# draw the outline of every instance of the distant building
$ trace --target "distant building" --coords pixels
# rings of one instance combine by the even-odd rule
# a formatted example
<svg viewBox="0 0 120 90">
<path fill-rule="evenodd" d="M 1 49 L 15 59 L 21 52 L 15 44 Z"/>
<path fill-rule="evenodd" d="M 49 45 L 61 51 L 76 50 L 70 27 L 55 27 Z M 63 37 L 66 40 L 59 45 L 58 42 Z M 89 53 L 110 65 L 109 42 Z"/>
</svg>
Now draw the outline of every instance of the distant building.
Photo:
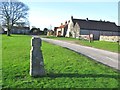
<svg viewBox="0 0 120 90">
<path fill-rule="evenodd" d="M 67 20 L 63 26 L 63 23 L 60 23 L 62 24 L 58 27 L 55 27 L 54 30 L 56 36 L 64 36 L 65 37 L 67 30 L 68 27 Z"/>
<path fill-rule="evenodd" d="M 16 27 L 14 26 L 11 31 L 12 34 L 29 34 L 30 28 L 28 27 Z"/>
<path fill-rule="evenodd" d="M 54 31 L 52 30 L 48 30 L 47 32 L 47 36 L 53 36 L 54 35 Z"/>
<path fill-rule="evenodd" d="M 29 34 L 30 30 L 30 28 L 25 26 L 23 27 L 17 26 L 13 26 L 10 32 L 12 34 Z M 5 32 L 7 32 L 7 27 L 4 25 L 2 26 Z"/>
<path fill-rule="evenodd" d="M 118 26 L 118 32 L 120 32 L 120 26 Z M 118 36 L 120 36 L 120 33 L 118 33 Z"/>
<path fill-rule="evenodd" d="M 72 17 L 74 16 L 71 16 L 71 20 L 68 22 L 67 27 L 65 26 L 61 27 L 58 27 L 57 31 L 57 35 L 59 35 L 59 34 L 58 34 L 61 29 L 61 33 L 60 35 L 64 37 L 63 32 L 65 32 L 67 33 L 64 33 L 66 38 L 67 37 L 73 36 L 71 37 L 75 38 L 78 38 L 83 35 L 91 35 L 91 34 L 93 35 L 93 39 L 95 40 L 99 40 L 101 35 L 106 36 L 120 36 L 120 26 L 118 26 L 113 22 L 105 21 L 99 20 L 101 21 L 91 20 L 87 19 L 89 18 L 83 19 L 76 19 Z M 66 27 L 66 30 L 65 28 Z"/>
</svg>

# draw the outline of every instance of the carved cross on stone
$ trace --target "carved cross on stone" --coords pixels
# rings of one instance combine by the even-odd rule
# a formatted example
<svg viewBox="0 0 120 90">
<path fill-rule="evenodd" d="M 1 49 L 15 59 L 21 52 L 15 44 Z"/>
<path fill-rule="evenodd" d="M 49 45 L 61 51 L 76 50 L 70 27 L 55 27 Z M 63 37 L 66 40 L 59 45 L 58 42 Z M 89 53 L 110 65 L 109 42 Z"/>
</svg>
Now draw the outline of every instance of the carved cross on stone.
<svg viewBox="0 0 120 90">
<path fill-rule="evenodd" d="M 35 76 L 41 76 L 45 75 L 44 65 L 42 52 L 41 47 L 41 39 L 38 37 L 32 37 L 31 42 L 31 44 L 32 48 L 31 46 L 30 57 L 30 75 L 34 77 Z"/>
</svg>

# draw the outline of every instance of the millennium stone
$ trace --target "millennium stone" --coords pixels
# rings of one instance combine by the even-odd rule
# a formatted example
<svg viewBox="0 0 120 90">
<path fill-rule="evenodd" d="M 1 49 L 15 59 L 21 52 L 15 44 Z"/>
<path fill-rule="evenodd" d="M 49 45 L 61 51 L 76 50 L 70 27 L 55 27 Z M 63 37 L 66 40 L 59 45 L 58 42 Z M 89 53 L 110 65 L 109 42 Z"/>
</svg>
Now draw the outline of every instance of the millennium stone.
<svg viewBox="0 0 120 90">
<path fill-rule="evenodd" d="M 41 43 L 41 39 L 38 37 L 32 37 L 31 42 L 31 44 L 32 48 L 31 46 L 30 57 L 30 75 L 34 77 L 35 76 L 41 76 L 45 75 L 44 65 L 42 52 L 41 48 L 42 44 Z"/>
</svg>

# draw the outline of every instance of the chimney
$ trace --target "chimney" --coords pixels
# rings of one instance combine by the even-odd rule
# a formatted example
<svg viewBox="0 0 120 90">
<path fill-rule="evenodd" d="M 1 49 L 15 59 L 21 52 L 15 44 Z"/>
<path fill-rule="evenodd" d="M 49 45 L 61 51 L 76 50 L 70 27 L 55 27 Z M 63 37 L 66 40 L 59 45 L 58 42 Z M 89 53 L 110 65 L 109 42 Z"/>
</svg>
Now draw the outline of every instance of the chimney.
<svg viewBox="0 0 120 90">
<path fill-rule="evenodd" d="M 86 21 L 88 21 L 88 18 L 86 18 Z"/>
<path fill-rule="evenodd" d="M 71 16 L 71 20 L 73 20 L 73 16 Z"/>
<path fill-rule="evenodd" d="M 70 21 L 70 19 L 68 22 L 69 25 Z"/>
<path fill-rule="evenodd" d="M 67 21 L 66 20 L 65 25 L 67 25 Z"/>
</svg>

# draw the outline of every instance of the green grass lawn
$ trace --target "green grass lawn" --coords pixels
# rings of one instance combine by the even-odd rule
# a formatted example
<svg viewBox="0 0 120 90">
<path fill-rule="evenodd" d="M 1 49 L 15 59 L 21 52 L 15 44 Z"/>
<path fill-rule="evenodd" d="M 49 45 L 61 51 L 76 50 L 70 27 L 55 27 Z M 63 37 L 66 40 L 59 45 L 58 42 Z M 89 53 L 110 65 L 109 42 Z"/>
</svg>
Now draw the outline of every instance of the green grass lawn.
<svg viewBox="0 0 120 90">
<path fill-rule="evenodd" d="M 89 43 L 89 41 L 86 40 L 79 40 L 79 39 L 75 39 L 75 38 L 55 37 L 55 36 L 46 37 L 46 38 L 57 39 L 58 40 L 72 41 L 73 43 L 80 44 L 80 45 L 84 45 L 84 46 L 90 46 L 90 47 L 99 48 L 99 49 L 108 50 L 108 51 L 117 52 L 118 53 L 119 52 L 120 53 L 120 45 L 119 46 L 117 42 L 107 42 L 107 41 L 93 41 L 93 42 Z M 45 37 L 45 36 L 44 36 Z"/>
<path fill-rule="evenodd" d="M 29 66 L 30 58 L 29 60 L 30 54 L 30 47 L 31 49 L 30 43 L 31 37 L 29 36 L 17 35 L 13 35 L 10 37 L 5 36 L 7 35 L 3 35 L 2 38 L 2 76 L 3 88 L 96 88 L 94 87 L 101 88 L 118 88 L 119 84 L 118 82 L 120 81 L 118 78 L 118 71 L 104 65 L 98 63 L 90 59 L 79 54 L 64 48 L 44 42 L 42 44 L 42 51 L 44 59 L 46 74 L 44 77 L 40 77 L 36 78 L 30 77 L 29 72 Z"/>
<path fill-rule="evenodd" d="M 2 86 L 2 35 L 0 35 L 0 90 Z"/>
</svg>

